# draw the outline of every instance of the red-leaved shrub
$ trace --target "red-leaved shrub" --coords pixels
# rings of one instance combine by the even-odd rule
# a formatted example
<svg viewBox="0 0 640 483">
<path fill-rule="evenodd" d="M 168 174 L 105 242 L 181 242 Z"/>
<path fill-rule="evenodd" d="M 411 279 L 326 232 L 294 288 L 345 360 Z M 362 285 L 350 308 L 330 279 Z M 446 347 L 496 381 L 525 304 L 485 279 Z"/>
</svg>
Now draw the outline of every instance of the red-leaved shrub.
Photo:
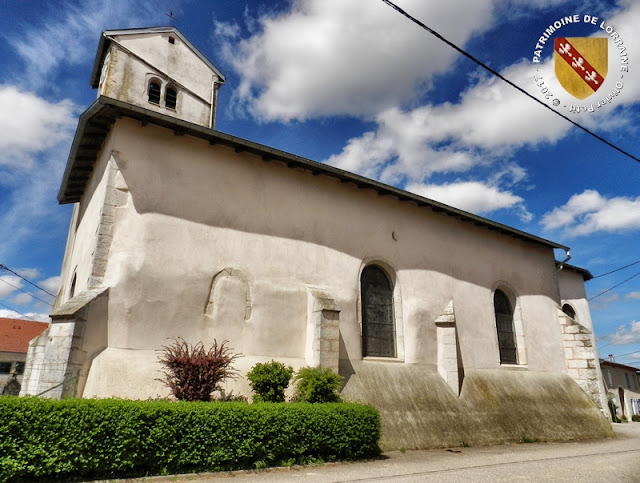
<svg viewBox="0 0 640 483">
<path fill-rule="evenodd" d="M 194 345 L 187 343 L 183 338 L 176 338 L 171 345 L 163 346 L 162 353 L 158 356 L 159 362 L 164 366 L 163 378 L 159 380 L 166 384 L 177 399 L 189 401 L 210 401 L 213 392 L 222 389 L 220 385 L 226 378 L 235 379 L 240 373 L 230 365 L 242 354 L 233 354 L 231 348 L 226 347 L 227 341 L 223 341 L 219 346 L 215 339 L 210 349 L 206 350 L 201 341 Z"/>
</svg>

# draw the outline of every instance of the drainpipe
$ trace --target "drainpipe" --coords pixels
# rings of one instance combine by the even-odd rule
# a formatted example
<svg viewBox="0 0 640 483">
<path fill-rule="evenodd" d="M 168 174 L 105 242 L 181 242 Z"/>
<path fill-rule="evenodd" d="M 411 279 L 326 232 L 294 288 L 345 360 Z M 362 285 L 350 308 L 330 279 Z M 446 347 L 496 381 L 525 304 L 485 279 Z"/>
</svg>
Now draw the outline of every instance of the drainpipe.
<svg viewBox="0 0 640 483">
<path fill-rule="evenodd" d="M 563 261 L 559 263 L 557 270 L 559 271 L 563 269 L 564 268 L 564 264 L 570 260 L 571 258 L 570 252 L 567 248 L 565 251 L 566 253 L 566 257 Z"/>
<path fill-rule="evenodd" d="M 211 100 L 209 127 L 211 129 L 215 129 L 215 116 L 217 105 L 217 96 L 220 83 L 216 81 L 216 76 L 212 76 Z"/>
</svg>

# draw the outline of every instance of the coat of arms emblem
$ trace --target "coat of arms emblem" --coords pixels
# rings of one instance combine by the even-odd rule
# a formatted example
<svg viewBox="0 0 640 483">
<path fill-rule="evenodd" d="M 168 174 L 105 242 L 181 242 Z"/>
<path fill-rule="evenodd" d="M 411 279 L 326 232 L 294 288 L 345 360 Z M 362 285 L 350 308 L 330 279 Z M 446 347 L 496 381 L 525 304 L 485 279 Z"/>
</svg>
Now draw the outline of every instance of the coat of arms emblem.
<svg viewBox="0 0 640 483">
<path fill-rule="evenodd" d="M 554 60 L 556 77 L 565 90 L 570 94 L 578 99 L 584 99 L 595 93 L 602 85 L 608 71 L 608 38 L 569 37 L 565 38 L 555 37 Z"/>
</svg>

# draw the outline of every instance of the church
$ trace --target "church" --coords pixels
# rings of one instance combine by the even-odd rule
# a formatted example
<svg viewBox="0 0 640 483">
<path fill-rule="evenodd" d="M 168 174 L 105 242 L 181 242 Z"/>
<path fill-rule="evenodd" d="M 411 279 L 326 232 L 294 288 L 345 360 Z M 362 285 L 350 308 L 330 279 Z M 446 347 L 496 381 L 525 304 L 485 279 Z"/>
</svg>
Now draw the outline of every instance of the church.
<svg viewBox="0 0 640 483">
<path fill-rule="evenodd" d="M 101 36 L 91 77 L 98 98 L 80 117 L 58 195 L 60 204 L 74 204 L 61 274 L 62 282 L 47 330 L 30 344 L 21 394 L 44 394 L 48 397 L 113 397 L 143 399 L 168 396 L 169 391 L 159 380 L 158 351 L 176 337 L 209 346 L 216 338 L 243 355 L 234 366 L 244 374 L 256 363 L 278 360 L 295 368 L 322 365 L 344 376 L 343 399 L 371 404 L 381 412 L 383 449 L 442 447 L 524 441 L 608 437 L 613 435 L 604 413 L 606 402 L 584 284 L 592 275 L 586 270 L 569 264 L 569 247 L 376 181 L 216 130 L 217 96 L 226 76 L 174 27 L 104 31 Z M 247 379 L 228 381 L 226 391 L 252 396 Z"/>
</svg>

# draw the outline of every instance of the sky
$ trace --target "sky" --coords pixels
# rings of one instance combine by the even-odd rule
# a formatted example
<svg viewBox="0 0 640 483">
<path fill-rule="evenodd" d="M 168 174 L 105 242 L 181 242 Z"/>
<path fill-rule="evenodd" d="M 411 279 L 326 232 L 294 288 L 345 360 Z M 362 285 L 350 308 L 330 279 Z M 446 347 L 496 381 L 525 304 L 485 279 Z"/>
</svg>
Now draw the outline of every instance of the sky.
<svg viewBox="0 0 640 483">
<path fill-rule="evenodd" d="M 617 362 L 640 366 L 640 163 L 575 126 L 552 111 L 560 113 L 633 156 L 640 159 L 640 2 L 633 0 L 456 0 L 450 1 L 396 0 L 398 6 L 541 102 L 534 101 L 379 0 L 208 1 L 158 0 L 152 3 L 133 0 L 76 1 L 0 0 L 0 190 L 0 264 L 10 270 L 0 269 L 0 316 L 47 320 L 53 297 L 30 283 L 56 294 L 72 206 L 58 205 L 56 197 L 79 116 L 97 96 L 88 83 L 102 30 L 174 25 L 226 75 L 227 83 L 220 89 L 216 126 L 218 130 L 357 173 L 571 247 L 571 262 L 597 276 L 586 285 L 600 358 L 613 354 Z M 581 100 L 573 96 L 554 69 L 554 37 L 607 38 L 608 61 L 598 68 L 603 78 L 596 92 Z M 544 34 L 557 21 L 554 33 Z"/>
</svg>

